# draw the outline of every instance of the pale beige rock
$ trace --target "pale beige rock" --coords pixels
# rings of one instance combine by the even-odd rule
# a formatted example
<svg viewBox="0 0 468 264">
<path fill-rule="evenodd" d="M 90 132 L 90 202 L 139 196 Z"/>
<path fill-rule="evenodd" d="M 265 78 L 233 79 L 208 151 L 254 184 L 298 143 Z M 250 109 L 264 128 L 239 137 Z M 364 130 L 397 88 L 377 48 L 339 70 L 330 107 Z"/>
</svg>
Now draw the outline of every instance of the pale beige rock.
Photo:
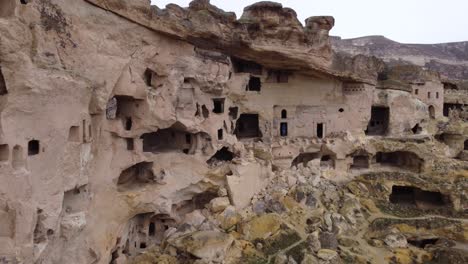
<svg viewBox="0 0 468 264">
<path fill-rule="evenodd" d="M 206 260 L 223 260 L 227 251 L 232 244 L 234 240 L 232 236 L 224 233 L 213 231 L 203 231 L 201 232 L 196 232 L 169 242 L 174 246 L 179 249 L 190 253 L 199 258 Z"/>
<path fill-rule="evenodd" d="M 231 167 L 233 174 L 232 176 L 226 176 L 227 182 L 227 187 L 230 199 L 235 207 L 238 209 L 242 209 L 249 205 L 253 196 L 266 186 L 268 182 L 271 172 L 268 167 L 265 167 L 259 164 L 251 163 L 251 164 L 232 166 Z"/>
<path fill-rule="evenodd" d="M 327 261 L 331 261 L 337 258 L 338 258 L 338 253 L 336 251 L 328 249 L 320 249 L 317 254 L 318 257 L 323 260 Z"/>
<path fill-rule="evenodd" d="M 230 204 L 229 198 L 227 197 L 219 197 L 210 201 L 209 208 L 210 208 L 212 212 L 216 213 L 222 211 L 227 208 Z"/>
<path fill-rule="evenodd" d="M 278 232 L 281 226 L 282 222 L 281 217 L 275 214 L 266 214 L 244 224 L 243 224 L 241 228 L 244 235 L 245 239 L 250 240 L 261 239 L 265 239 L 273 235 Z"/>
<path fill-rule="evenodd" d="M 390 234 L 385 237 L 384 241 L 386 245 L 392 248 L 403 248 L 407 247 L 407 243 L 408 244 L 405 236 L 401 234 Z"/>
</svg>

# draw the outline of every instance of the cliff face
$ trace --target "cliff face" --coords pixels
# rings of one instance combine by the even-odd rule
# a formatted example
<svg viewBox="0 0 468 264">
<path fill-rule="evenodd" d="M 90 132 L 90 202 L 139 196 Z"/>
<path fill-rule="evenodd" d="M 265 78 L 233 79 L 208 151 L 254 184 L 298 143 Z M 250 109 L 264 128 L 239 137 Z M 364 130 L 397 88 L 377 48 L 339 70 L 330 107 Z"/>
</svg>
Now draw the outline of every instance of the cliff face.
<svg viewBox="0 0 468 264">
<path fill-rule="evenodd" d="M 332 42 L 334 49 L 338 52 L 342 52 L 353 55 L 362 54 L 370 56 L 375 56 L 382 59 L 392 65 L 405 64 L 412 64 L 424 67 L 434 71 L 440 72 L 444 78 L 456 80 L 464 80 L 468 79 L 468 73 L 467 69 L 468 63 L 468 42 L 445 43 L 439 44 L 405 44 L 396 42 L 381 36 L 369 36 L 367 37 L 348 39 L 332 38 Z"/>
<path fill-rule="evenodd" d="M 171 4 L 164 10 L 150 4 L 149 0 L 3 0 L 0 4 L 0 191 L 0 263 L 378 263 L 441 262 L 448 258 L 464 263 L 466 259 L 468 194 L 468 143 L 465 102 L 453 93 L 444 93 L 444 85 L 438 75 L 417 67 L 391 68 L 374 56 L 337 54 L 332 48 L 328 33 L 335 23 L 332 17 L 310 17 L 304 28 L 298 21 L 295 12 L 276 3 L 262 2 L 247 7 L 239 19 L 204 0 L 194 0 L 187 9 Z M 466 90 L 451 89 L 465 97 Z"/>
</svg>

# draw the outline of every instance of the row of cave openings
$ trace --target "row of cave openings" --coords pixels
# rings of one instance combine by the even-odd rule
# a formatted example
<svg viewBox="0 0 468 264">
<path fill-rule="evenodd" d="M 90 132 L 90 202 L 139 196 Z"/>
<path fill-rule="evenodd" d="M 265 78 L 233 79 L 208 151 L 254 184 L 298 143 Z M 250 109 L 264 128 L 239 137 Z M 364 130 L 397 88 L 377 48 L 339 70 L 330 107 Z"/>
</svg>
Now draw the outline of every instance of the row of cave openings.
<svg viewBox="0 0 468 264">
<path fill-rule="evenodd" d="M 260 92 L 262 87 L 261 77 L 263 74 L 263 66 L 257 63 L 250 61 L 243 60 L 238 58 L 232 57 L 231 60 L 233 67 L 234 73 L 246 73 L 250 75 L 248 83 L 246 86 L 245 90 L 248 91 Z M 273 70 L 271 69 L 267 71 L 267 77 L 265 81 L 268 83 L 288 83 L 291 72 L 286 70 Z"/>
<path fill-rule="evenodd" d="M 373 156 L 364 150 L 357 150 L 352 155 L 352 163 L 349 168 L 354 170 L 369 169 L 371 166 L 376 167 L 388 168 L 392 167 L 417 173 L 420 173 L 424 165 L 424 160 L 419 157 L 414 153 L 406 151 L 384 152 L 378 152 Z M 336 156 L 334 155 L 324 155 L 320 152 L 306 152 L 300 154 L 292 160 L 291 167 L 297 167 L 300 163 L 305 167 L 311 161 L 320 159 L 320 166 L 322 167 L 335 168 Z"/>
<path fill-rule="evenodd" d="M 367 136 L 368 135 L 373 136 L 379 135 L 384 136 L 388 134 L 390 125 L 390 108 L 381 106 L 372 106 L 371 113 L 371 118 L 369 122 L 368 126 L 365 132 Z M 415 134 L 419 134 L 423 131 L 419 124 L 417 124 L 410 130 Z M 428 107 L 430 119 L 435 119 L 435 109 L 432 105 Z"/>
<path fill-rule="evenodd" d="M 233 68 L 236 73 L 250 73 L 250 79 L 246 89 L 248 91 L 261 91 L 261 79 L 257 76 L 261 76 L 263 72 L 263 67 L 255 62 L 247 61 L 235 58 L 232 58 Z M 373 106 L 371 112 L 371 119 L 365 132 L 368 135 L 385 135 L 388 133 L 390 120 L 390 111 L 389 107 Z M 241 126 L 238 130 L 239 133 L 238 138 L 242 138 L 257 137 L 261 134 L 256 123 L 255 117 L 251 114 L 244 114 L 245 122 L 240 118 Z M 291 73 L 287 71 L 275 70 L 269 70 L 268 73 L 267 81 L 281 83 L 287 83 Z M 288 136 L 288 123 L 283 120 L 280 124 L 279 132 L 280 136 L 284 137 Z M 316 131 L 315 135 L 319 138 L 323 138 L 325 131 L 325 123 L 318 123 L 316 126 Z M 461 105 L 446 105 L 444 107 L 444 115 L 448 116 L 448 110 L 445 110 L 447 108 L 455 108 L 460 109 Z M 435 108 L 431 105 L 428 109 L 430 118 L 435 119 Z M 418 134 L 422 131 L 421 127 L 417 124 L 411 129 L 414 134 Z M 287 119 L 287 112 L 284 108 L 281 113 L 281 119 Z M 242 132 L 244 126 L 247 133 Z M 340 108 L 340 112 L 344 111 Z"/>
<path fill-rule="evenodd" d="M 388 167 L 392 167 L 417 173 L 421 172 L 424 165 L 424 160 L 414 153 L 407 151 L 382 152 L 378 152 L 373 156 L 372 156 L 364 150 L 359 150 L 352 153 L 353 162 L 350 168 L 353 169 L 368 169 L 372 166 Z"/>
<path fill-rule="evenodd" d="M 146 152 L 164 152 L 178 150 L 188 154 L 190 151 L 193 139 L 196 135 L 186 132 L 182 124 L 175 124 L 171 127 L 166 129 L 162 129 L 157 132 L 144 134 L 141 138 L 143 139 L 143 150 Z M 233 120 L 237 119 L 234 133 L 239 139 L 248 138 L 254 138 L 263 137 L 259 126 L 259 118 L 258 114 L 241 114 L 238 119 L 238 107 L 231 107 L 229 110 L 229 115 Z M 388 132 L 390 116 L 390 109 L 387 107 L 373 106 L 371 112 L 371 119 L 366 130 L 366 135 L 386 135 Z M 125 116 L 120 109 L 125 108 L 136 99 L 125 96 L 114 96 L 116 111 L 116 115 L 123 120 L 125 130 L 130 131 L 133 123 L 131 116 Z M 280 135 L 284 137 L 288 136 L 287 109 L 281 111 Z M 212 112 L 216 114 L 222 114 L 225 110 L 225 98 L 214 98 Z M 323 123 L 318 123 L 316 129 L 316 136 L 323 139 L 325 128 Z M 204 117 L 208 117 L 209 113 L 207 108 L 204 104 L 200 112 L 198 104 L 196 116 L 202 113 Z M 127 150 L 134 150 L 134 143 L 133 138 L 127 138 Z M 244 69 L 254 68 L 258 70 L 258 65 L 248 67 L 245 64 L 236 66 L 241 71 L 247 71 Z M 422 130 L 418 123 L 411 129 L 414 134 L 419 134 Z M 224 140 L 224 129 L 220 128 L 217 134 L 218 140 Z M 432 116 L 434 114 L 434 107 L 430 105 L 429 110 Z M 167 142 L 175 142 L 175 144 L 170 144 Z M 151 83 L 149 76 L 147 81 Z"/>
<path fill-rule="evenodd" d="M 13 168 L 16 169 L 24 168 L 26 165 L 26 160 L 24 152 L 25 152 L 23 147 L 19 145 L 15 145 L 11 151 L 11 159 Z M 33 156 L 37 155 L 41 152 L 40 141 L 33 139 L 28 142 L 27 153 L 28 156 Z M 8 144 L 0 144 L 0 162 L 8 162 L 10 159 L 10 148 Z"/>
<path fill-rule="evenodd" d="M 11 156 L 12 164 L 13 168 L 17 169 L 25 167 L 26 163 L 23 146 L 19 145 L 15 145 L 11 151 Z M 40 141 L 36 139 L 33 139 L 28 142 L 27 149 L 27 156 L 34 156 L 39 154 L 44 151 L 44 148 L 41 149 Z M 0 162 L 6 162 L 10 160 L 10 146 L 7 144 L 0 144 Z M 75 142 L 80 142 L 81 138 L 80 137 L 79 126 L 71 126 L 69 132 L 68 137 L 68 141 Z M 0 96 L 8 95 L 8 91 L 2 69 L 0 66 Z M 83 132 L 83 143 L 86 139 L 85 132 Z M 26 4 L 29 2 L 25 0 L 22 0 L 21 3 Z M 83 120 L 83 127 L 87 126 L 86 125 L 86 120 Z M 91 127 L 89 124 L 89 135 L 91 135 Z M 5 4 L 12 1 L 5 1 Z"/>
<path fill-rule="evenodd" d="M 24 147 L 20 145 L 16 145 L 10 150 L 9 144 L 0 144 L 0 162 L 8 162 L 10 159 L 10 153 L 11 155 L 12 166 L 14 169 L 18 169 L 26 167 L 26 160 Z M 87 121 L 83 119 L 83 136 L 80 135 L 80 126 L 71 126 L 69 132 L 68 137 L 68 141 L 73 142 L 87 142 L 91 136 L 92 132 L 91 125 L 87 125 Z M 27 148 L 27 156 L 35 156 L 45 151 L 45 148 L 41 146 L 40 140 L 34 139 L 28 141 Z M 88 130 L 84 129 L 86 126 Z"/>
</svg>

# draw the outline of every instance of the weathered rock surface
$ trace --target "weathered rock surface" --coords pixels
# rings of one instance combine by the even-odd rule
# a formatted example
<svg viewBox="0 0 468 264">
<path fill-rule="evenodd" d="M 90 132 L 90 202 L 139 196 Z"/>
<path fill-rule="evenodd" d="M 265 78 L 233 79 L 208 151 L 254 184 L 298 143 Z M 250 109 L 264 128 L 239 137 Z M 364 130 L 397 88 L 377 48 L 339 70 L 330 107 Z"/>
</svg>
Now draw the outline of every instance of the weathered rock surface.
<svg viewBox="0 0 468 264">
<path fill-rule="evenodd" d="M 1 0 L 0 5 L 0 181 L 0 263 L 202 263 L 425 263 L 466 263 L 468 236 L 468 122 L 468 94 L 462 80 L 444 80 L 439 73 L 415 66 L 381 60 L 354 49 L 347 55 L 331 47 L 329 33 L 335 22 L 332 16 L 312 16 L 302 25 L 293 10 L 272 2 L 260 2 L 247 7 L 240 18 L 211 5 L 208 0 L 194 0 L 187 9 L 172 4 L 163 9 L 151 5 L 149 0 L 39 0 L 29 1 Z M 461 67 L 466 54 L 457 45 L 446 45 L 457 58 L 439 53 L 438 58 Z M 432 55 L 421 52 L 425 60 Z M 464 76 L 454 71 L 454 77 Z"/>
<path fill-rule="evenodd" d="M 331 40 L 335 51 L 355 55 L 361 54 L 365 55 L 378 57 L 391 64 L 397 65 L 406 64 L 412 64 L 425 67 L 431 70 L 440 72 L 445 78 L 459 80 L 468 80 L 468 55 L 467 57 L 468 42 L 462 42 L 435 44 L 409 44 L 399 43 L 382 36 L 368 36 L 354 39 L 342 39 L 338 37 L 332 37 Z"/>
</svg>

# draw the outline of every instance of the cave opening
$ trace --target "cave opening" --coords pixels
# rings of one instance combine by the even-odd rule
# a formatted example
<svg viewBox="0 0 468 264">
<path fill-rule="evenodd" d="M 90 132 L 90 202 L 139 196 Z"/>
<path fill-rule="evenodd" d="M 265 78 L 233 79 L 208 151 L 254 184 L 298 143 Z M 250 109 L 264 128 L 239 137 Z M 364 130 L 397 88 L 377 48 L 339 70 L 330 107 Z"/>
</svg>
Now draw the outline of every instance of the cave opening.
<svg viewBox="0 0 468 264">
<path fill-rule="evenodd" d="M 40 150 L 40 142 L 37 140 L 32 140 L 28 142 L 28 155 L 31 156 L 39 154 Z"/>
<path fill-rule="evenodd" d="M 80 130 L 79 126 L 71 126 L 69 130 L 68 141 L 73 142 L 79 142 L 81 141 L 80 134 Z"/>
<path fill-rule="evenodd" d="M 410 238 L 406 241 L 411 245 L 423 249 L 427 247 L 425 246 L 436 245 L 439 240 L 439 238 L 428 238 L 422 239 L 414 238 Z"/>
<path fill-rule="evenodd" d="M 219 114 L 224 113 L 224 108 L 225 98 L 216 98 L 214 99 L 213 100 L 213 113 Z"/>
<path fill-rule="evenodd" d="M 208 118 L 209 116 L 209 111 L 207 107 L 205 106 L 207 105 L 202 105 L 202 114 L 204 118 Z"/>
<path fill-rule="evenodd" d="M 320 166 L 323 168 L 334 168 L 335 166 L 334 162 L 334 158 L 330 155 L 325 155 L 321 157 Z"/>
<path fill-rule="evenodd" d="M 201 193 L 194 196 L 192 199 L 193 206 L 194 210 L 198 210 L 205 209 L 212 199 L 219 197 L 218 196 L 217 191 L 213 190 L 208 190 L 206 191 Z"/>
<path fill-rule="evenodd" d="M 395 152 L 377 152 L 376 157 L 376 162 L 381 165 L 386 166 L 394 167 L 420 173 L 425 161 L 415 154 L 416 153 L 405 151 L 397 151 Z"/>
<path fill-rule="evenodd" d="M 153 77 L 156 76 L 156 73 L 152 70 L 148 68 L 147 68 L 144 73 L 144 78 L 145 82 L 148 87 L 152 86 L 153 82 Z"/>
<path fill-rule="evenodd" d="M 233 120 L 237 119 L 238 117 L 238 112 L 239 108 L 237 107 L 230 107 L 229 110 L 229 117 Z"/>
<path fill-rule="evenodd" d="M 12 165 L 14 169 L 18 169 L 24 167 L 26 162 L 25 163 L 25 158 L 23 152 L 23 147 L 18 145 L 16 145 L 13 147 L 12 156 Z"/>
<path fill-rule="evenodd" d="M 0 95 L 4 95 L 8 93 L 8 92 L 5 80 L 3 74 L 1 67 L 0 68 Z"/>
<path fill-rule="evenodd" d="M 313 153 L 300 153 L 297 157 L 293 159 L 291 167 L 296 167 L 300 164 L 301 164 L 305 167 L 307 166 L 308 162 L 309 162 L 316 159 L 320 159 L 321 157 L 321 156 L 320 152 L 315 152 Z"/>
<path fill-rule="evenodd" d="M 451 103 L 444 103 L 443 106 L 443 115 L 446 117 L 448 117 L 451 110 L 462 110 L 463 108 L 463 104 Z"/>
<path fill-rule="evenodd" d="M 446 207 L 451 205 L 449 197 L 439 192 L 433 191 L 426 191 L 416 187 L 410 186 L 398 186 L 394 185 L 392 189 L 389 199 L 392 204 L 397 204 L 405 206 L 412 206 L 417 207 L 420 209 L 433 209 Z"/>
<path fill-rule="evenodd" d="M 259 118 L 258 114 L 241 114 L 239 118 L 236 123 L 235 133 L 238 138 L 254 138 L 261 137 L 261 134 L 259 126 Z"/>
<path fill-rule="evenodd" d="M 249 82 L 246 88 L 247 91 L 261 91 L 261 85 L 262 87 L 261 80 L 259 77 L 251 76 L 249 80 Z"/>
<path fill-rule="evenodd" d="M 431 105 L 430 105 L 428 109 L 430 118 L 433 119 L 435 119 L 436 115 L 435 114 L 435 107 Z"/>
<path fill-rule="evenodd" d="M 280 135 L 281 137 L 285 137 L 288 136 L 288 124 L 287 122 L 284 122 L 280 123 Z"/>
<path fill-rule="evenodd" d="M 351 168 L 356 169 L 368 169 L 369 167 L 369 156 L 363 155 L 356 155 L 358 156 L 353 156 L 353 162 L 351 166 Z"/>
<path fill-rule="evenodd" d="M 213 164 L 217 162 L 221 162 L 232 161 L 234 158 L 234 153 L 230 151 L 229 150 L 227 147 L 223 147 L 215 153 L 207 162 L 209 164 Z"/>
<path fill-rule="evenodd" d="M 422 126 L 421 128 L 419 124 L 417 124 L 411 129 L 414 135 L 415 134 L 421 134 L 422 130 Z"/>
<path fill-rule="evenodd" d="M 251 61 L 243 60 L 238 58 L 232 57 L 231 59 L 235 73 L 248 73 L 257 75 L 261 75 L 263 71 L 263 67 L 259 64 Z"/>
<path fill-rule="evenodd" d="M 143 152 L 161 153 L 174 152 L 182 152 L 188 154 L 194 142 L 195 135 L 187 132 L 185 127 L 181 123 L 177 123 L 169 128 L 163 129 L 159 129 L 158 131 L 150 133 L 146 133 L 141 136 L 143 140 Z"/>
<path fill-rule="evenodd" d="M 389 126 L 390 114 L 390 109 L 387 107 L 382 107 L 372 106 L 371 113 L 371 118 L 368 125 L 366 132 L 366 135 L 386 135 L 388 131 Z"/>
<path fill-rule="evenodd" d="M 0 147 L 0 161 L 8 161 L 9 159 L 9 145 L 7 144 L 1 144 Z"/>
<path fill-rule="evenodd" d="M 130 131 L 132 128 L 133 124 L 132 119 L 131 117 L 127 117 L 125 120 L 125 130 Z"/>
<path fill-rule="evenodd" d="M 132 138 L 126 138 L 125 141 L 126 139 L 126 144 L 127 150 L 131 150 L 130 151 L 134 150 L 134 139 Z"/>
<path fill-rule="evenodd" d="M 140 162 L 122 171 L 118 179 L 117 184 L 120 185 L 125 185 L 125 187 L 129 187 L 137 185 L 146 183 L 153 182 L 155 178 L 153 171 L 153 162 Z"/>
<path fill-rule="evenodd" d="M 172 227 L 176 227 L 177 223 L 173 218 L 166 214 L 158 214 L 150 218 L 148 226 L 148 236 L 153 238 L 148 239 L 148 241 L 152 241 L 156 244 L 160 244 L 162 243 L 164 239 L 164 235 L 167 230 Z"/>
<path fill-rule="evenodd" d="M 323 123 L 319 123 L 317 124 L 316 133 L 317 137 L 321 139 L 324 137 L 324 125 Z"/>
<path fill-rule="evenodd" d="M 123 121 L 124 127 L 126 130 L 130 130 L 132 126 L 132 122 L 131 117 L 139 106 L 138 100 L 130 96 L 113 96 L 108 102 L 106 108 L 106 117 L 110 120 L 114 119 L 118 117 Z"/>
<path fill-rule="evenodd" d="M 269 70 L 267 76 L 267 82 L 274 83 L 288 83 L 289 81 L 289 76 L 292 74 L 288 71 L 282 70 Z"/>
<path fill-rule="evenodd" d="M 286 119 L 287 117 L 287 110 L 283 109 L 281 112 L 281 117 L 282 119 Z"/>
<path fill-rule="evenodd" d="M 156 223 L 152 222 L 149 224 L 149 230 L 148 232 L 149 236 L 154 236 L 155 234 L 155 229 L 156 231 L 155 224 Z"/>
</svg>

